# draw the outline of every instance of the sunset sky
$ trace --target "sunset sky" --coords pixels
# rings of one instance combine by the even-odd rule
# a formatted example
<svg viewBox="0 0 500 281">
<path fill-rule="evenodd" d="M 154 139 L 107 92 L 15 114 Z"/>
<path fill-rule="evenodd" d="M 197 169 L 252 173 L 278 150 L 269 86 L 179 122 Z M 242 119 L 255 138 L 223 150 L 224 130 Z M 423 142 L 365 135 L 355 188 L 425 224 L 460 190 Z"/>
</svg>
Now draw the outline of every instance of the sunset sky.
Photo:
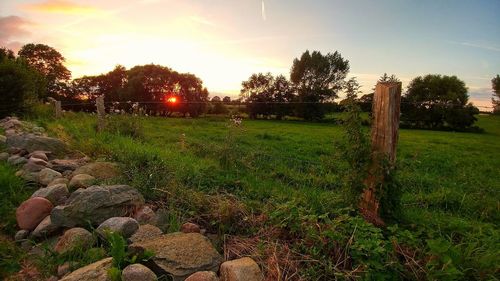
<svg viewBox="0 0 500 281">
<path fill-rule="evenodd" d="M 500 0 L 308 0 L 181 0 L 176 1 L 158 0 L 117 0 L 95 1 L 59 0 L 15 1 L 1 0 L 0 5 L 0 45 L 16 50 L 26 43 L 43 43 L 54 47 L 64 55 L 74 78 L 107 72 L 119 63 L 127 67 L 150 63 L 165 65 L 182 72 L 190 72 L 200 77 L 213 95 L 227 94 L 235 96 L 239 93 L 241 82 L 257 71 L 288 75 L 293 59 L 307 49 L 328 52 L 338 51 L 351 62 L 351 76 L 357 76 L 366 93 L 373 87 L 379 76 L 385 72 L 396 75 L 406 84 L 413 77 L 430 73 L 455 75 L 466 81 L 472 99 L 476 105 L 491 105 L 491 78 L 500 72 Z"/>
</svg>

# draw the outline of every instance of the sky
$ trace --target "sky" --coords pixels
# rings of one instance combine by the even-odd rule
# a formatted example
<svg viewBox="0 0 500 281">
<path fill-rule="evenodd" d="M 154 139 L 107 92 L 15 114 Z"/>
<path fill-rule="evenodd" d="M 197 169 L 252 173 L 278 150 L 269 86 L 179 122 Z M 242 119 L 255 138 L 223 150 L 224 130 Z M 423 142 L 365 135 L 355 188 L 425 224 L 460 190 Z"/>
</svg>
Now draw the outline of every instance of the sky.
<svg viewBox="0 0 500 281">
<path fill-rule="evenodd" d="M 243 81 L 253 73 L 262 72 L 289 75 L 293 59 L 300 56 L 305 50 L 318 50 L 324 53 L 338 51 L 350 62 L 350 77 L 357 77 L 365 93 L 369 93 L 382 73 L 394 74 L 401 79 L 405 87 L 413 77 L 428 74 L 455 75 L 466 82 L 472 102 L 479 106 L 491 106 L 491 79 L 500 72 L 500 0 L 254 0 L 21 0 L 15 1 L 1 0 L 0 5 L 0 45 L 17 51 L 25 43 L 42 43 L 53 47 L 63 54 L 74 78 L 108 72 L 118 63 L 128 68 L 138 65 L 152 63 L 168 66 L 180 72 L 190 72 L 201 78 L 212 95 L 238 96 Z"/>
</svg>

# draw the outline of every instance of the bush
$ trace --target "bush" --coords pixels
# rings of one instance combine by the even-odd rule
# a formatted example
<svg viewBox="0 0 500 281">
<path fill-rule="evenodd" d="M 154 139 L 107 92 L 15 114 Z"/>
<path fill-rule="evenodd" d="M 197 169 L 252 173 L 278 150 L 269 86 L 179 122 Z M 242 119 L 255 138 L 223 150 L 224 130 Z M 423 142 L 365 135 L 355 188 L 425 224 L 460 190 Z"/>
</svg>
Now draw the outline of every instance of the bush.
<svg viewBox="0 0 500 281">
<path fill-rule="evenodd" d="M 37 101 L 38 97 L 43 96 L 45 89 L 45 82 L 43 77 L 20 60 L 5 59 L 0 62 L 0 118 L 8 115 L 24 113 L 28 109 Z"/>
<path fill-rule="evenodd" d="M 118 117 L 113 116 L 109 116 L 106 126 L 106 131 L 123 136 L 128 136 L 135 139 L 139 139 L 143 138 L 144 134 L 143 132 L 143 128 L 139 120 L 135 117 L 131 117 L 123 118 L 122 116 Z"/>
</svg>

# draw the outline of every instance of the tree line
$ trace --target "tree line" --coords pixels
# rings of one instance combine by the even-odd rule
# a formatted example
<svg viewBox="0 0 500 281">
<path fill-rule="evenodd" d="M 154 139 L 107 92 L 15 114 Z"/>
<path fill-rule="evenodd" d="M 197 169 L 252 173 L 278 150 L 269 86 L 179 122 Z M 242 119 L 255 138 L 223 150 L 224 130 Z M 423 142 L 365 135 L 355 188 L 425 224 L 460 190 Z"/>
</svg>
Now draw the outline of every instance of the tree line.
<svg viewBox="0 0 500 281">
<path fill-rule="evenodd" d="M 293 60 L 289 78 L 282 75 L 274 76 L 269 73 L 260 73 L 252 74 L 247 81 L 243 81 L 239 100 L 231 101 L 230 97 L 221 98 L 217 96 L 212 98 L 213 106 L 209 106 L 209 94 L 201 79 L 190 73 L 180 73 L 168 67 L 154 64 L 136 66 L 129 69 L 119 65 L 107 73 L 93 76 L 85 76 L 71 80 L 71 73 L 64 65 L 65 59 L 56 49 L 43 44 L 27 44 L 22 47 L 16 56 L 11 50 L 0 48 L 0 114 L 4 115 L 22 111 L 38 100 L 45 100 L 50 97 L 62 101 L 64 109 L 93 111 L 95 106 L 91 103 L 97 96 L 104 95 L 109 109 L 131 111 L 137 104 L 145 113 L 166 116 L 176 113 L 186 116 L 197 117 L 204 113 L 227 114 L 228 110 L 223 104 L 243 103 L 250 118 L 271 118 L 282 119 L 288 115 L 306 120 L 322 120 L 328 112 L 342 111 L 345 107 L 346 100 L 336 103 L 340 93 L 345 92 L 356 82 L 354 78 L 347 80 L 350 68 L 349 61 L 338 52 L 323 54 L 318 51 L 305 51 L 300 57 Z M 463 130 L 473 126 L 478 109 L 469 103 L 467 87 L 464 82 L 455 76 L 437 75 L 431 74 L 414 78 L 409 84 L 402 98 L 401 109 L 402 113 L 401 120 L 403 126 L 415 128 L 438 129 L 454 129 Z M 493 96 L 492 101 L 495 113 L 500 113 L 500 96 L 499 91 L 500 75 L 492 79 Z M 359 97 L 360 91 L 356 91 L 356 96 L 352 97 L 360 106 L 363 111 L 370 112 L 373 93 L 366 94 Z M 394 75 L 383 74 L 379 82 L 399 82 L 398 78 Z"/>
</svg>

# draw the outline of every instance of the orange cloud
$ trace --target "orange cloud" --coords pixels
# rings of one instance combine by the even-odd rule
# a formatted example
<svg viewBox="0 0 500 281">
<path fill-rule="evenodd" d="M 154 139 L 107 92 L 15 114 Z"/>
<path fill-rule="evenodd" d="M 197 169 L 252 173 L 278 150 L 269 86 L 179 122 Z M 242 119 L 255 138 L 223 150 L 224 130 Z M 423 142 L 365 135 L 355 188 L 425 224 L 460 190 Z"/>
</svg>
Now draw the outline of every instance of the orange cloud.
<svg viewBox="0 0 500 281">
<path fill-rule="evenodd" d="M 30 35 L 30 33 L 27 28 L 33 24 L 31 22 L 18 16 L 10 15 L 12 16 L 0 17 L 0 47 L 6 47 L 15 51 L 17 51 L 23 44 L 17 40 L 24 38 Z"/>
<path fill-rule="evenodd" d="M 50 13 L 71 14 L 94 14 L 100 12 L 97 8 L 87 5 L 78 4 L 67 0 L 48 0 L 43 2 L 32 4 L 28 4 L 21 6 L 25 9 L 30 11 Z"/>
</svg>

